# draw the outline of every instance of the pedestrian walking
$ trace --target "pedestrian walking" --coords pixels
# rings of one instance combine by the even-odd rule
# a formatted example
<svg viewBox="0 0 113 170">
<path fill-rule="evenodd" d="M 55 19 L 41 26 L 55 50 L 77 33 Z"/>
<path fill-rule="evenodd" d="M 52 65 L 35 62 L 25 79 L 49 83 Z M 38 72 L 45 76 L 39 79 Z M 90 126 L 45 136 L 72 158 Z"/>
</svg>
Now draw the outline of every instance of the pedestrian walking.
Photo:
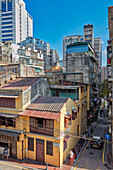
<svg viewBox="0 0 113 170">
<path fill-rule="evenodd" d="M 74 159 L 76 159 L 76 149 L 74 148 L 73 147 Z"/>
<path fill-rule="evenodd" d="M 73 149 L 70 151 L 70 161 L 71 167 L 73 164 L 74 158 L 74 154 Z"/>
<path fill-rule="evenodd" d="M 3 152 L 3 160 L 4 158 L 8 159 L 8 148 L 6 147 Z"/>
</svg>

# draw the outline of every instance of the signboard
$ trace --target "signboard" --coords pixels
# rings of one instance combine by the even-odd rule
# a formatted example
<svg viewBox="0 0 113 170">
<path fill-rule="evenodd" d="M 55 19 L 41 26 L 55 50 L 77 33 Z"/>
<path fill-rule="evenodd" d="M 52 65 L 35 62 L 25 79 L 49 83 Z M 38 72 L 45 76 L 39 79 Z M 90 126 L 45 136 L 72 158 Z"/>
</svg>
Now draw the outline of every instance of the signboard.
<svg viewBox="0 0 113 170">
<path fill-rule="evenodd" d="M 110 139 L 110 135 L 109 134 L 105 134 L 105 139 Z"/>
</svg>

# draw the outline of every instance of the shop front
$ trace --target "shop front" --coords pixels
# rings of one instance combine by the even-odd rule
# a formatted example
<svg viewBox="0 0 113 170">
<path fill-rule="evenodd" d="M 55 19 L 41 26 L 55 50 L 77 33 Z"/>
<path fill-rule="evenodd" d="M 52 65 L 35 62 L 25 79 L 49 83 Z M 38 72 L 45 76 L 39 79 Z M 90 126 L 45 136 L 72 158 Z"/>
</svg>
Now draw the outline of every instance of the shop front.
<svg viewBox="0 0 113 170">
<path fill-rule="evenodd" d="M 0 154 L 2 155 L 5 148 L 8 148 L 8 156 L 10 156 L 12 158 L 17 158 L 17 141 L 19 141 L 19 135 L 22 133 L 10 131 L 6 130 L 8 129 L 2 130 L 4 129 L 1 130 L 0 128 Z"/>
</svg>

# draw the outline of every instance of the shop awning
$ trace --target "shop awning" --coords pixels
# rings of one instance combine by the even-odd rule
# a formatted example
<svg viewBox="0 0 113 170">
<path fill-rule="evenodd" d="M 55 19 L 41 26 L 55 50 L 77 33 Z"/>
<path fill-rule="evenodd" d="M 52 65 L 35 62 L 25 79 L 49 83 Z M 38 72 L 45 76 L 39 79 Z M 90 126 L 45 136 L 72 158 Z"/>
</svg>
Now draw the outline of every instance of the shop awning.
<svg viewBox="0 0 113 170">
<path fill-rule="evenodd" d="M 2 135 L 14 137 L 18 137 L 21 133 L 17 132 L 13 132 L 5 130 L 0 130 L 0 137 Z"/>
<path fill-rule="evenodd" d="M 53 112 L 42 111 L 30 110 L 25 110 L 25 112 L 19 112 L 18 115 L 27 116 L 31 117 L 44 118 L 49 119 L 58 120 L 60 116 L 60 113 L 55 112 L 57 113 Z"/>
<path fill-rule="evenodd" d="M 64 140 L 67 141 L 69 141 L 67 140 L 71 137 L 68 135 L 64 137 Z"/>
<path fill-rule="evenodd" d="M 13 114 L 9 114 L 1 112 L 0 113 L 1 118 L 2 117 L 11 118 L 15 118 L 19 117 L 19 115 Z"/>
</svg>

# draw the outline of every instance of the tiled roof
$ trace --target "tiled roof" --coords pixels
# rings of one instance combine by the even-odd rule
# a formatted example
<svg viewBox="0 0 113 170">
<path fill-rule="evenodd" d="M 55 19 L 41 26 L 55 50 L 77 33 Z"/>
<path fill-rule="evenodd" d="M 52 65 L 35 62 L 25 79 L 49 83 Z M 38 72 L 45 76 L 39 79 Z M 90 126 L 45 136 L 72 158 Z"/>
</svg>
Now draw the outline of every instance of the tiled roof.
<svg viewBox="0 0 113 170">
<path fill-rule="evenodd" d="M 0 89 L 26 89 L 32 85 L 41 78 L 39 77 L 25 77 L 21 78 L 17 78 L 16 80 L 11 81 L 6 84 L 4 84 L 4 85 L 0 87 Z"/>
<path fill-rule="evenodd" d="M 62 107 L 66 102 L 68 99 L 69 98 L 63 97 L 38 97 L 34 102 L 27 107 L 27 110 L 31 110 L 44 111 L 59 112 L 60 112 L 60 111 Z"/>
<path fill-rule="evenodd" d="M 40 111 L 30 110 L 25 110 L 25 112 L 22 112 L 18 113 L 19 115 L 26 116 L 34 117 L 43 118 L 49 119 L 58 120 L 60 116 L 60 113 L 56 113 L 44 111 Z"/>
</svg>

